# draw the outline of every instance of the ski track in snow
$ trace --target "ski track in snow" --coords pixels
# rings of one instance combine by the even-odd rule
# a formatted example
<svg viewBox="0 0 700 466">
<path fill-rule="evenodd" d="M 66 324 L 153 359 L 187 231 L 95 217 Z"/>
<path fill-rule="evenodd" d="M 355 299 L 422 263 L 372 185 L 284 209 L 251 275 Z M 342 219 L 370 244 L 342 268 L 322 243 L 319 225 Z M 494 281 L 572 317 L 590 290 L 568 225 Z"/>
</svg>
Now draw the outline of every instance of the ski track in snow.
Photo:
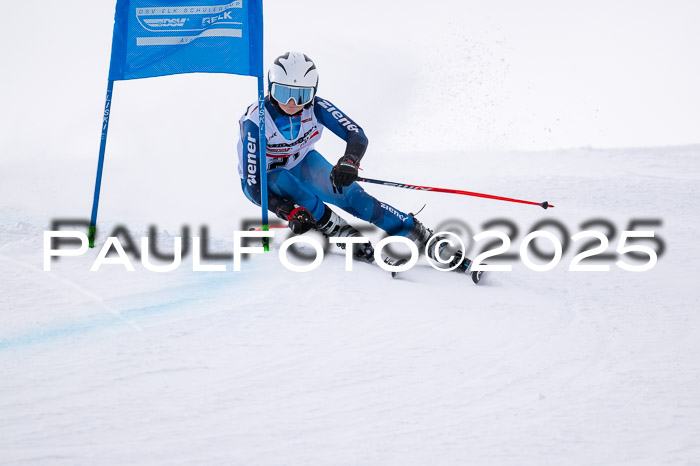
<svg viewBox="0 0 700 466">
<path fill-rule="evenodd" d="M 428 201 L 424 222 L 438 222 L 444 212 L 467 218 L 473 229 L 497 216 L 513 218 L 523 230 L 548 215 L 563 221 L 574 234 L 583 219 L 609 217 L 623 230 L 630 217 L 660 217 L 667 251 L 652 271 L 635 275 L 613 267 L 609 273 L 568 273 L 573 247 L 556 270 L 536 274 L 517 262 L 512 273 L 493 273 L 478 287 L 465 276 L 438 273 L 421 264 L 396 281 L 376 266 L 354 263 L 354 273 L 344 273 L 344 257 L 337 250 L 314 272 L 297 274 L 283 269 L 274 252 L 245 260 L 242 272 L 194 273 L 188 258 L 175 273 L 147 273 L 139 263 L 132 274 L 115 265 L 89 273 L 97 249 L 79 258 L 60 258 L 48 273 L 42 271 L 42 234 L 47 222 L 43 212 L 4 200 L 0 230 L 0 464 L 349 464 L 696 464 L 700 459 L 700 293 L 697 288 L 699 253 L 694 239 L 699 225 L 694 204 L 700 187 L 700 147 L 683 148 L 498 155 L 506 173 L 489 173 L 485 164 L 473 190 L 541 196 L 542 185 L 556 208 L 545 213 L 478 200 L 379 188 L 370 192 L 399 207 Z M 460 176 L 447 174 L 434 185 L 460 187 Z M 534 167 L 549 166 L 561 176 L 540 177 Z M 34 176 L 28 166 L 15 167 L 17 180 Z M 236 192 L 235 206 L 248 209 Z"/>
</svg>

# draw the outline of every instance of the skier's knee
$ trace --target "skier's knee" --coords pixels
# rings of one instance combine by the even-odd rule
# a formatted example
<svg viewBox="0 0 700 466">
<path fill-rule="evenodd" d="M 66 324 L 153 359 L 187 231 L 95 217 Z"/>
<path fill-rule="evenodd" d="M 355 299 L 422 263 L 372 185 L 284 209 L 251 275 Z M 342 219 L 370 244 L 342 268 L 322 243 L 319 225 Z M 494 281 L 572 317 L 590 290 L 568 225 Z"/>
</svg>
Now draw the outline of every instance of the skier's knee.
<svg viewBox="0 0 700 466">
<path fill-rule="evenodd" d="M 289 198 L 298 191 L 298 179 L 287 170 L 280 169 L 271 171 L 268 174 L 268 185 L 270 190 L 281 196 Z"/>
</svg>

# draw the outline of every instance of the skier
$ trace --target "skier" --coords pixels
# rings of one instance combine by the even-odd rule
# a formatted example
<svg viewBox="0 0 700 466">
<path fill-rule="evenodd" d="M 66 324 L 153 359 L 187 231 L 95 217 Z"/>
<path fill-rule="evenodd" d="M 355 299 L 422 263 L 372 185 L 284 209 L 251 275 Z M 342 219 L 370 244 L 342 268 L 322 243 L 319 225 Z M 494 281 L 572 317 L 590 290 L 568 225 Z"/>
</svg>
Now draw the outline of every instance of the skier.
<svg viewBox="0 0 700 466">
<path fill-rule="evenodd" d="M 328 202 L 359 218 L 375 225 L 392 236 L 405 236 L 415 242 L 420 250 L 424 249 L 432 233 L 411 214 L 407 214 L 367 194 L 357 182 L 359 165 L 369 143 L 362 128 L 331 102 L 317 95 L 319 76 L 314 62 L 302 53 L 290 52 L 276 58 L 268 73 L 268 94 L 265 99 L 265 129 L 267 153 L 268 209 L 287 222 L 290 229 L 297 235 L 315 228 L 327 237 L 356 237 L 362 235 L 328 207 Z M 240 120 L 240 138 L 238 144 L 239 164 L 238 168 L 243 190 L 247 198 L 257 205 L 261 206 L 258 102 L 250 106 Z M 347 142 L 346 150 L 334 166 L 313 148 L 325 128 Z M 368 262 L 374 262 L 374 251 L 370 242 L 356 246 L 353 253 L 356 259 Z M 456 270 L 466 272 L 472 262 L 466 259 Z M 454 261 L 461 261 L 461 251 L 456 251 Z"/>
</svg>

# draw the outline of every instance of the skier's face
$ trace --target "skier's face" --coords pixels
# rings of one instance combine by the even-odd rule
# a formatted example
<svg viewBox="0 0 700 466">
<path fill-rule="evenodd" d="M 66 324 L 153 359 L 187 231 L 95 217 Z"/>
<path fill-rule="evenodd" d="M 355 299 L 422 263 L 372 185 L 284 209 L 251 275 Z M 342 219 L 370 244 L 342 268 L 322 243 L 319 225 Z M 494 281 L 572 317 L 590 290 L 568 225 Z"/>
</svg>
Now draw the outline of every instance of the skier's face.
<svg viewBox="0 0 700 466">
<path fill-rule="evenodd" d="M 285 113 L 288 115 L 294 115 L 299 112 L 303 109 L 303 105 L 296 105 L 295 100 L 290 98 L 290 100 L 286 103 L 284 103 L 278 102 L 280 107 L 283 111 Z"/>
</svg>

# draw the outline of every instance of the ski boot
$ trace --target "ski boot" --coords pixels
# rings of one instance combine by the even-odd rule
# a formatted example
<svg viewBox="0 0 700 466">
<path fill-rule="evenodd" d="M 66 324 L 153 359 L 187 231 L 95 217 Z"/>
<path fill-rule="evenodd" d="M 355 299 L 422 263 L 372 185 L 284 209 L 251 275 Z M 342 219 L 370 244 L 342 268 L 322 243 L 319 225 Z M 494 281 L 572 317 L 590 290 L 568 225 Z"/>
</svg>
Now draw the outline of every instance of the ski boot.
<svg viewBox="0 0 700 466">
<path fill-rule="evenodd" d="M 325 212 L 317 223 L 316 229 L 327 237 L 360 237 L 363 235 L 334 212 L 327 206 Z M 374 262 L 374 250 L 370 242 L 367 243 L 353 244 L 353 257 L 357 260 L 369 263 Z M 342 243 L 336 243 L 343 251 L 346 247 L 346 244 Z"/>
<path fill-rule="evenodd" d="M 433 231 L 424 226 L 413 214 L 409 214 L 414 221 L 414 229 L 406 236 L 417 244 L 420 253 L 423 253 L 427 246 L 428 258 L 445 264 L 446 267 L 457 273 L 468 273 L 471 277 L 472 281 L 476 284 L 480 281 L 482 275 L 482 271 L 471 271 L 470 269 L 472 262 L 469 258 L 465 257 L 462 251 L 449 248 L 446 242 L 441 242 L 437 248 L 435 246 L 436 242 L 449 239 L 443 236 L 437 236 L 431 243 L 429 248 L 428 241 L 433 235 Z M 454 257 L 447 263 L 442 262 L 451 256 Z M 440 260 L 436 257 L 436 249 L 439 256 Z"/>
</svg>

